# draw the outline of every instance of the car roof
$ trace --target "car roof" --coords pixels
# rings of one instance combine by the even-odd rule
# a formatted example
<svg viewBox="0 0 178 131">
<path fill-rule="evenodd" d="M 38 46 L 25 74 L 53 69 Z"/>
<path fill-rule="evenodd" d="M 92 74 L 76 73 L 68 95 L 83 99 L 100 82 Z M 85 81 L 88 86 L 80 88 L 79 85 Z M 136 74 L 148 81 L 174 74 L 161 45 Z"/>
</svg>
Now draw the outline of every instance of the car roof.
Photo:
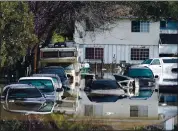
<svg viewBox="0 0 178 131">
<path fill-rule="evenodd" d="M 6 86 L 5 85 L 4 89 L 8 87 L 13 88 L 13 89 L 16 88 L 16 89 L 21 88 L 37 88 L 31 85 L 25 84 L 11 84 Z"/>
<path fill-rule="evenodd" d="M 62 66 L 48 66 L 41 69 L 49 68 L 52 68 L 57 69 L 55 68 L 60 69 L 58 68 L 64 69 Z"/>
<path fill-rule="evenodd" d="M 130 69 L 151 69 L 149 68 L 144 66 L 134 65 L 135 66 L 131 66 Z"/>
<path fill-rule="evenodd" d="M 48 80 L 52 80 L 52 78 L 50 77 L 22 77 L 18 80 L 26 80 L 30 79 L 28 80 L 33 79 L 39 79 Z"/>
<path fill-rule="evenodd" d="M 34 76 L 39 77 L 58 77 L 58 75 L 56 74 L 34 74 L 31 76 L 36 77 Z"/>
<path fill-rule="evenodd" d="M 98 79 L 93 81 L 95 82 L 99 82 L 112 81 L 117 81 L 113 79 L 109 79 L 103 78 L 105 79 Z"/>
</svg>

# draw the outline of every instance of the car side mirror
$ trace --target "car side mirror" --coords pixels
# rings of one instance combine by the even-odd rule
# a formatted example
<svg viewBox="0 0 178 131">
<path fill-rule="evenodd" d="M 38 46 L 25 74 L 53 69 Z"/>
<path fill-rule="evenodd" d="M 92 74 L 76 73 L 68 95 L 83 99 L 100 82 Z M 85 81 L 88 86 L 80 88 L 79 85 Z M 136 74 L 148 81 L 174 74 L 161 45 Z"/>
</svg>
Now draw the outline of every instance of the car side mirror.
<svg viewBox="0 0 178 131">
<path fill-rule="evenodd" d="M 156 80 L 158 78 L 160 77 L 157 75 L 155 75 Z"/>
<path fill-rule="evenodd" d="M 56 92 L 62 92 L 64 90 L 62 88 L 58 88 L 57 87 Z"/>
</svg>

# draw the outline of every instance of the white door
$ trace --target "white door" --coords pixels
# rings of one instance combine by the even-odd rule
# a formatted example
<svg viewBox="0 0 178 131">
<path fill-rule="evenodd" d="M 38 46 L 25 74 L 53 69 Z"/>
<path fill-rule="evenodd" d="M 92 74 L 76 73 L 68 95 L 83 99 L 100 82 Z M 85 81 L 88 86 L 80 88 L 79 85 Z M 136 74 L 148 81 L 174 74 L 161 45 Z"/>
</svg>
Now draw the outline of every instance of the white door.
<svg viewBox="0 0 178 131">
<path fill-rule="evenodd" d="M 154 59 L 149 66 L 149 68 L 153 71 L 154 75 L 158 75 L 159 77 L 162 76 L 162 67 L 161 63 L 159 59 Z"/>
</svg>

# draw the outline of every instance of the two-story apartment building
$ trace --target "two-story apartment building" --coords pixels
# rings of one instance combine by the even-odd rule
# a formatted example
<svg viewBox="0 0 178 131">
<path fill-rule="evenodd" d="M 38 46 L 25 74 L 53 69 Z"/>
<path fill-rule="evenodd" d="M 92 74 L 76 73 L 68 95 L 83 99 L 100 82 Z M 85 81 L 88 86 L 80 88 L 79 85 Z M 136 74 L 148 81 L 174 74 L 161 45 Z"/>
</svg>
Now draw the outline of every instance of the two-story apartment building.
<svg viewBox="0 0 178 131">
<path fill-rule="evenodd" d="M 157 21 L 159 22 L 147 21 L 136 21 L 128 19 L 121 19 L 123 20 L 118 20 L 115 24 L 111 25 L 110 26 L 109 30 L 101 31 L 96 29 L 96 30 L 90 26 L 88 26 L 87 22 L 80 23 L 76 23 L 77 29 L 79 29 L 75 31 L 74 38 L 76 43 L 80 44 L 80 49 L 81 61 L 84 62 L 96 62 L 100 63 L 102 58 L 105 64 L 116 63 L 120 63 L 120 61 L 125 61 L 128 63 L 136 64 L 141 62 L 146 59 L 155 57 L 159 57 L 160 52 L 161 52 L 159 48 L 163 47 L 160 42 L 164 33 L 164 35 L 169 32 L 167 27 L 163 28 L 163 22 Z M 174 29 L 170 24 L 169 26 Z M 161 31 L 160 29 L 161 26 Z"/>
</svg>

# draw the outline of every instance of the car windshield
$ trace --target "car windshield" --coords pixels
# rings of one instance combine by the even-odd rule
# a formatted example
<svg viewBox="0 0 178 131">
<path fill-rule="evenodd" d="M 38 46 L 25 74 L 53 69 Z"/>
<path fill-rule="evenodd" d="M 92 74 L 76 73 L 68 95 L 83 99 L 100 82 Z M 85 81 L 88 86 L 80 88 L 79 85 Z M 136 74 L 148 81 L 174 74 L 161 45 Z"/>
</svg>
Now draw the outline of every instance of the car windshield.
<svg viewBox="0 0 178 131">
<path fill-rule="evenodd" d="M 24 84 L 30 84 L 36 87 L 43 92 L 53 92 L 54 91 L 54 87 L 52 81 L 51 80 L 39 79 L 27 79 L 25 80 L 19 80 L 19 83 Z"/>
<path fill-rule="evenodd" d="M 178 59 L 163 59 L 163 63 L 178 63 Z"/>
<path fill-rule="evenodd" d="M 66 78 L 66 75 L 64 69 L 60 68 L 62 69 L 58 68 L 44 68 L 39 72 L 42 74 L 56 74 L 61 78 Z"/>
<path fill-rule="evenodd" d="M 42 96 L 38 89 L 34 88 L 23 88 L 21 89 L 10 89 L 8 94 L 8 98 L 35 98 L 42 97 Z"/>
<path fill-rule="evenodd" d="M 125 74 L 128 76 L 134 78 L 154 78 L 154 76 L 151 70 L 149 69 L 143 69 L 139 68 L 141 69 L 137 68 L 139 69 L 129 69 L 127 73 Z"/>
<path fill-rule="evenodd" d="M 153 59 L 148 59 L 144 61 L 140 64 L 150 64 Z"/>
</svg>

